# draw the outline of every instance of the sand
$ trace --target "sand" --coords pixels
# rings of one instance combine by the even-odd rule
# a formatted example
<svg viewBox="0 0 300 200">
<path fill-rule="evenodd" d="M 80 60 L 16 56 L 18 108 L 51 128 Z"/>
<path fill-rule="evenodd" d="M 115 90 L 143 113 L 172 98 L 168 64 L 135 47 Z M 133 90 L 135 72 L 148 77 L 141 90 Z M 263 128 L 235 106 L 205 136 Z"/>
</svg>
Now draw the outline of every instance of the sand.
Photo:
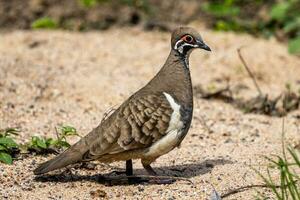
<svg viewBox="0 0 300 200">
<path fill-rule="evenodd" d="M 160 69 L 169 53 L 169 33 L 157 32 L 146 32 L 138 28 L 116 28 L 101 32 L 89 32 L 83 33 L 60 31 L 14 31 L 0 34 L 0 129 L 15 127 L 21 130 L 20 135 L 15 138 L 18 142 L 28 141 L 32 135 L 55 137 L 55 127 L 62 124 L 76 127 L 80 135 L 84 135 L 100 123 L 105 111 L 122 103 L 128 96 L 141 87 Z M 112 171 L 122 171 L 126 165 L 122 162 L 107 164 L 96 163 L 95 169 L 71 168 L 72 174 L 61 171 L 54 172 L 58 176 L 37 178 L 31 172 L 38 164 L 51 158 L 54 155 L 42 156 L 30 155 L 16 161 L 11 165 L 0 164 L 0 199 L 154 199 L 208 199 L 213 185 L 221 195 L 237 187 L 262 183 L 261 179 L 249 166 L 255 167 L 263 173 L 267 162 L 261 156 L 281 153 L 281 140 L 282 118 L 253 114 L 246 114 L 229 104 L 214 100 L 206 100 L 194 97 L 195 109 L 191 128 L 181 147 L 159 158 L 153 165 L 158 174 L 189 178 L 193 184 L 183 180 L 167 185 L 162 185 L 146 183 L 134 185 L 130 185 L 125 182 L 111 185 L 97 181 L 102 178 L 97 175 L 116 176 Z M 213 87 L 229 79 L 232 87 L 243 85 L 245 89 L 237 95 L 244 97 L 254 97 L 257 93 L 250 79 L 237 56 L 236 49 L 244 45 L 242 52 L 246 60 L 258 77 L 258 81 L 263 91 L 271 96 L 275 96 L 281 93 L 287 83 L 294 89 L 300 88 L 300 58 L 287 54 L 287 47 L 273 39 L 269 40 L 255 38 L 249 35 L 228 33 L 218 33 L 202 28 L 201 34 L 208 45 L 212 48 L 213 52 L 196 51 L 191 55 L 190 66 L 194 85 L 200 84 L 205 87 Z M 300 141 L 300 110 L 288 114 L 285 119 L 285 135 L 287 143 L 294 145 Z M 257 190 L 252 189 L 230 196 L 224 199 L 254 199 Z M 146 174 L 138 160 L 134 161 L 134 174 Z M 69 141 L 73 144 L 78 138 L 74 137 Z M 256 189 L 260 191 L 269 192 L 262 189 Z"/>
</svg>

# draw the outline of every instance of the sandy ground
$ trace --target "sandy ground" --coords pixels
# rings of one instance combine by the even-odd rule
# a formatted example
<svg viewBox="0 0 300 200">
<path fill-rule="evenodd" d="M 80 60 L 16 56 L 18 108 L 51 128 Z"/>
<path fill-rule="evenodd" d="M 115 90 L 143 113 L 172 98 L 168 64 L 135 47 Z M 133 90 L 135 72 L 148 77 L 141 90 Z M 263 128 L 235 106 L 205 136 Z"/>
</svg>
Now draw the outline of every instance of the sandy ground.
<svg viewBox="0 0 300 200">
<path fill-rule="evenodd" d="M 104 112 L 113 106 L 118 105 L 133 92 L 145 84 L 162 66 L 169 52 L 169 34 L 158 32 L 144 32 L 137 28 L 125 28 L 121 29 L 113 29 L 103 32 L 76 33 L 59 31 L 49 32 L 16 31 L 0 34 L 0 129 L 17 126 L 21 131 L 18 141 L 27 141 L 33 135 L 55 137 L 55 126 L 66 124 L 76 127 L 80 134 L 84 135 L 101 121 Z M 195 97 L 195 108 L 192 126 L 181 147 L 158 159 L 153 165 L 159 174 L 189 178 L 193 184 L 181 180 L 169 185 L 146 184 L 130 185 L 123 183 L 110 185 L 98 182 L 98 174 L 106 175 L 115 170 L 122 171 L 125 163 L 100 164 L 93 170 L 72 167 L 73 177 L 66 173 L 50 178 L 36 179 L 32 171 L 40 162 L 48 160 L 51 156 L 31 156 L 14 162 L 12 166 L 0 164 L 0 199 L 91 199 L 95 198 L 114 199 L 208 199 L 213 185 L 219 193 L 223 194 L 236 187 L 261 183 L 260 179 L 248 166 L 253 166 L 262 171 L 266 162 L 261 156 L 281 153 L 281 118 L 250 114 L 245 114 L 231 105 L 219 101 L 205 100 Z M 247 35 L 238 35 L 231 33 L 217 33 L 202 29 L 203 38 L 213 49 L 212 53 L 197 51 L 193 52 L 190 63 L 192 76 L 194 85 L 201 84 L 209 87 L 230 78 L 231 86 L 243 85 L 247 87 L 239 95 L 250 98 L 257 94 L 250 79 L 240 63 L 236 51 L 238 47 L 244 46 L 243 55 L 258 77 L 263 91 L 275 97 L 283 90 L 287 82 L 295 89 L 300 87 L 300 58 L 288 54 L 285 46 L 273 40 L 258 39 Z M 300 139 L 300 111 L 295 111 L 286 116 L 286 141 L 295 145 Z M 225 199 L 253 199 L 257 192 L 253 189 L 230 196 Z M 134 161 L 135 174 L 146 174 L 139 161 Z M 72 138 L 71 143 L 75 142 L 77 138 Z"/>
</svg>

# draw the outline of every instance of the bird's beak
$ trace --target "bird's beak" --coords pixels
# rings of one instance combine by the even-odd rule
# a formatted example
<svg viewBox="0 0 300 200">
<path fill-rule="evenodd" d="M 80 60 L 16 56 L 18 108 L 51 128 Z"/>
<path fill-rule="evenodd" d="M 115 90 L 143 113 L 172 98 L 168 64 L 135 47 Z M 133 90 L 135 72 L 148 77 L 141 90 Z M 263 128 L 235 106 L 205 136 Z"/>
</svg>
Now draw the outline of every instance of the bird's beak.
<svg viewBox="0 0 300 200">
<path fill-rule="evenodd" d="M 197 41 L 198 48 L 203 49 L 209 51 L 211 51 L 210 47 L 207 45 L 202 41 Z"/>
</svg>

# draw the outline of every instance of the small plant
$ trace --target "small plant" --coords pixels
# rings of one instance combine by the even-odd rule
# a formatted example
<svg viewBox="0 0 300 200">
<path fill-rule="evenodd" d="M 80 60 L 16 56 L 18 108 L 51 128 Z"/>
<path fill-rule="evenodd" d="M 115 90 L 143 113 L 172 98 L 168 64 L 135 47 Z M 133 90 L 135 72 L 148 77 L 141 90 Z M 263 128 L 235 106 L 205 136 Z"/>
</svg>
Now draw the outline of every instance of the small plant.
<svg viewBox="0 0 300 200">
<path fill-rule="evenodd" d="M 72 136 L 79 136 L 75 128 L 70 126 L 62 126 L 58 128 L 56 128 L 56 131 L 57 139 L 49 138 L 43 138 L 35 136 L 32 137 L 30 142 L 29 142 L 24 146 L 26 146 L 28 151 L 33 151 L 39 153 L 56 153 L 62 149 L 70 147 L 70 145 L 67 141 L 67 137 Z"/>
<path fill-rule="evenodd" d="M 276 197 L 276 199 L 281 200 L 286 200 L 290 199 L 295 200 L 300 200 L 300 178 L 299 174 L 300 168 L 300 163 L 299 152 L 295 149 L 291 147 L 285 148 L 284 141 L 282 143 L 283 154 L 282 156 L 276 155 L 272 158 L 268 157 L 265 157 L 269 163 L 269 165 L 267 168 L 267 176 L 262 175 L 262 173 L 255 169 L 256 173 L 260 176 L 266 185 L 272 192 Z M 271 170 L 276 170 L 279 176 L 275 182 L 271 175 Z M 257 199 L 266 199 L 268 198 L 261 194 Z M 279 184 L 277 184 L 277 180 L 279 180 Z M 283 129 L 284 130 L 284 126 Z"/>
<path fill-rule="evenodd" d="M 11 136 L 14 135 L 18 135 L 18 133 L 19 131 L 13 128 L 9 128 L 2 131 L 0 131 L 0 162 L 2 162 L 8 164 L 12 164 L 13 160 L 13 156 L 16 152 L 18 147 L 18 145 Z"/>
<path fill-rule="evenodd" d="M 0 162 L 8 164 L 13 164 L 13 158 L 18 154 L 26 154 L 34 152 L 41 154 L 52 153 L 57 153 L 62 150 L 66 148 L 70 147 L 70 145 L 67 141 L 67 137 L 72 136 L 78 136 L 80 137 L 75 128 L 71 126 L 61 126 L 58 128 L 56 128 L 57 139 L 49 138 L 44 138 L 36 136 L 33 136 L 30 141 L 24 144 L 17 144 L 11 136 L 14 135 L 18 135 L 19 131 L 13 128 L 8 128 L 4 130 L 0 130 Z"/>
<path fill-rule="evenodd" d="M 24 145 L 26 150 L 25 151 L 41 153 L 46 153 L 55 152 L 57 151 L 53 148 L 52 148 L 55 141 L 53 138 L 42 138 L 37 136 L 33 136 L 29 142 Z"/>
<path fill-rule="evenodd" d="M 54 144 L 55 146 L 59 148 L 62 147 L 70 147 L 70 145 L 67 141 L 67 137 L 72 136 L 76 136 L 80 137 L 80 136 L 77 132 L 77 131 L 74 127 L 70 126 L 61 126 L 60 128 L 56 129 L 57 139 Z"/>
<path fill-rule="evenodd" d="M 44 17 L 36 20 L 31 24 L 31 28 L 36 29 L 54 29 L 58 28 L 58 23 L 52 19 L 48 17 Z"/>
</svg>

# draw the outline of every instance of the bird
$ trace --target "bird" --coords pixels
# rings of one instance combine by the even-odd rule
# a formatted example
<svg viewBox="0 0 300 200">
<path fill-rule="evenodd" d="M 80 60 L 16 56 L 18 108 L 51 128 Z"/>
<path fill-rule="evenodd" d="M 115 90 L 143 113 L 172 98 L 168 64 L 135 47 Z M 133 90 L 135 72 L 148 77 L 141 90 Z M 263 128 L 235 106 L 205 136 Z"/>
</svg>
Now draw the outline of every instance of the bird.
<svg viewBox="0 0 300 200">
<path fill-rule="evenodd" d="M 179 146 L 187 134 L 191 124 L 193 112 L 193 91 L 189 63 L 189 57 L 191 52 L 196 48 L 211 51 L 210 47 L 204 42 L 200 34 L 194 28 L 188 27 L 178 27 L 172 32 L 171 39 L 171 49 L 165 63 L 155 76 L 143 87 L 133 94 L 126 100 L 113 112 L 108 116 L 94 129 L 76 143 L 60 154 L 52 159 L 41 164 L 33 171 L 34 175 L 39 175 L 77 163 L 97 160 L 101 162 L 108 163 L 118 161 L 126 161 L 126 175 L 131 176 L 133 172 L 132 159 L 140 159 L 143 167 L 149 175 L 153 176 L 157 175 L 151 165 L 158 157 L 166 154 L 175 148 Z"/>
</svg>

